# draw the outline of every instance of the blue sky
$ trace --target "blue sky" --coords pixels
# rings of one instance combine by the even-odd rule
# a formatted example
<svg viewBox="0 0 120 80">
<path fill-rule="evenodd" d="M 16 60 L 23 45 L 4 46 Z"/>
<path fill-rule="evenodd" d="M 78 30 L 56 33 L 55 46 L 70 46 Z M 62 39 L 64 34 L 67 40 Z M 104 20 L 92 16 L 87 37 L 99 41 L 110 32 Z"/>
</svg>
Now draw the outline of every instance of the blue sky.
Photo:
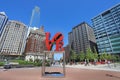
<svg viewBox="0 0 120 80">
<path fill-rule="evenodd" d="M 64 40 L 65 46 L 68 42 L 68 32 L 70 32 L 74 26 L 75 26 L 84 21 L 85 21 L 91 25 L 91 19 L 95 16 L 104 11 L 119 3 L 120 3 L 120 0 L 1 0 L 0 3 L 0 12 L 3 11 L 6 13 L 10 20 L 17 20 L 22 22 L 27 25 L 29 25 L 30 21 L 30 16 L 31 18 L 32 11 L 35 6 L 39 6 L 40 8 L 40 25 L 44 25 L 46 33 L 47 32 L 51 32 L 52 37 L 56 32 L 60 32 L 64 34 Z"/>
<path fill-rule="evenodd" d="M 61 53 L 55 53 L 54 56 L 54 60 L 60 60 L 62 58 L 63 60 L 63 54 Z"/>
</svg>

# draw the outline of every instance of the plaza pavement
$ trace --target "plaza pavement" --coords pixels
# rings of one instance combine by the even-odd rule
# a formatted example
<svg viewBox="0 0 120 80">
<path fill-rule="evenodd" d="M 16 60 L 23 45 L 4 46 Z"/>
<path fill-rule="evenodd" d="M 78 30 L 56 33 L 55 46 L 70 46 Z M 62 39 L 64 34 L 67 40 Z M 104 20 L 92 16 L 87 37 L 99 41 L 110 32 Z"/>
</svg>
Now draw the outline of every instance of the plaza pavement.
<svg viewBox="0 0 120 80">
<path fill-rule="evenodd" d="M 97 70 L 89 69 L 93 67 L 92 65 L 90 66 L 79 65 L 75 65 L 69 66 L 71 65 L 66 65 L 66 76 L 63 78 L 50 78 L 42 77 L 41 74 L 41 69 L 40 67 L 28 68 L 15 68 L 6 70 L 4 69 L 0 69 L 0 80 L 120 80 L 120 72 L 112 71 L 101 70 Z M 52 68 L 51 71 L 58 71 L 60 67 L 58 68 Z M 101 65 L 102 67 L 104 66 L 102 65 Z"/>
<path fill-rule="evenodd" d="M 120 72 L 120 63 L 116 63 L 114 64 L 108 64 L 110 65 L 106 64 L 101 64 L 94 66 L 96 65 L 91 65 L 87 66 L 89 65 L 85 66 L 84 64 L 82 65 L 66 65 L 66 67 L 75 68 L 86 69 L 99 70 L 112 71 Z"/>
</svg>

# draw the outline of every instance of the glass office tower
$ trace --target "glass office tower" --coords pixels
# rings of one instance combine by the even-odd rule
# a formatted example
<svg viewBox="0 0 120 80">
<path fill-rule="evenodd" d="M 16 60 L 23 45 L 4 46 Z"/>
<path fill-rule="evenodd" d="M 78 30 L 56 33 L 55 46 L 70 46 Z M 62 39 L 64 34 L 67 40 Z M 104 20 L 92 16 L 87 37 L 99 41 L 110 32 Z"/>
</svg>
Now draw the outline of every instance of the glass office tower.
<svg viewBox="0 0 120 80">
<path fill-rule="evenodd" d="M 31 18 L 30 23 L 30 27 L 40 27 L 40 8 L 36 6 L 35 7 L 34 9 L 33 9 Z"/>
<path fill-rule="evenodd" d="M 4 12 L 0 12 L 0 39 L 1 41 L 3 31 L 8 20 L 8 18 Z"/>
<path fill-rule="evenodd" d="M 100 53 L 107 52 L 109 54 L 120 54 L 120 4 L 119 4 L 115 6 L 110 9 L 109 9 L 102 13 L 92 19 L 93 27 L 97 43 L 99 53 L 102 54 Z"/>
</svg>

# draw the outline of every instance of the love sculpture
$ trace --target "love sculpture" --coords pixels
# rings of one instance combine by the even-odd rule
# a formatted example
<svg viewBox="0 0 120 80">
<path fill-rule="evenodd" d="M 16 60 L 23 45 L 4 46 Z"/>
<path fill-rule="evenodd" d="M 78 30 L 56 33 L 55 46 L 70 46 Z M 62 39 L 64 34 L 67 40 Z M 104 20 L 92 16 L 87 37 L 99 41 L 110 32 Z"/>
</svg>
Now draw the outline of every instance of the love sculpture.
<svg viewBox="0 0 120 80">
<path fill-rule="evenodd" d="M 46 33 L 46 38 L 45 42 L 47 50 L 50 51 L 51 51 L 54 44 L 56 45 L 55 51 L 64 51 L 63 44 L 64 44 L 63 39 L 64 36 L 59 32 L 55 34 L 53 38 L 50 40 L 50 32 L 46 32 L 45 35 Z"/>
<path fill-rule="evenodd" d="M 48 50 L 44 51 L 44 55 L 43 53 L 44 56 L 42 61 L 43 61 L 42 66 L 42 70 L 41 73 L 42 71 L 42 76 L 45 77 L 65 77 L 65 52 L 63 46 L 64 42 L 63 41 L 64 35 L 63 37 L 62 33 L 59 32 L 54 35 L 52 39 L 50 39 L 50 32 L 47 32 L 45 33 L 46 37 L 45 41 L 46 49 Z M 55 50 L 52 50 L 54 44 L 55 46 L 56 44 Z M 48 65 L 50 66 L 46 66 L 46 63 L 50 64 Z M 58 57 L 54 55 L 56 55 L 57 53 Z M 49 59 L 49 63 L 47 62 Z M 61 55 L 63 56 L 58 56 Z"/>
</svg>

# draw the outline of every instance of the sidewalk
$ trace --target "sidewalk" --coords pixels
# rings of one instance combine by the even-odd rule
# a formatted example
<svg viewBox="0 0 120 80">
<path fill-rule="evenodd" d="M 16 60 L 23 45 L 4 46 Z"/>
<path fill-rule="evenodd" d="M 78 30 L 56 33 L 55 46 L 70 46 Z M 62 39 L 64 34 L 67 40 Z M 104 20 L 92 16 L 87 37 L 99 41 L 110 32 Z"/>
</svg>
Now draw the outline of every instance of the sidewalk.
<svg viewBox="0 0 120 80">
<path fill-rule="evenodd" d="M 3 66 L 0 66 L 0 69 L 3 69 Z"/>
<path fill-rule="evenodd" d="M 66 67 L 74 68 L 87 69 L 100 70 L 113 71 L 120 72 L 120 64 L 117 64 L 116 68 L 115 66 L 114 68 L 114 64 L 110 64 L 108 67 L 108 64 L 103 64 L 105 65 L 101 64 L 103 65 L 95 65 L 97 66 L 91 65 L 87 66 L 83 65 L 66 65 Z"/>
</svg>

